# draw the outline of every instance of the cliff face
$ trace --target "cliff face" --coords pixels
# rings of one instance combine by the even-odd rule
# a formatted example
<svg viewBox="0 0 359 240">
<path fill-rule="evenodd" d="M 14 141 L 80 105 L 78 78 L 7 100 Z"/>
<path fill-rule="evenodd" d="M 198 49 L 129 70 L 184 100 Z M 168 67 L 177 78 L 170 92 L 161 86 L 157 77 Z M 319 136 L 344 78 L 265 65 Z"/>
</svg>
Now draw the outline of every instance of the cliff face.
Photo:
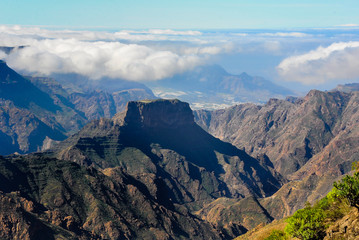
<svg viewBox="0 0 359 240">
<path fill-rule="evenodd" d="M 126 115 L 124 119 L 126 125 L 128 125 L 146 128 L 180 128 L 186 126 L 190 126 L 194 125 L 194 117 L 188 103 L 182 102 L 178 100 L 162 100 L 148 101 L 133 101 L 128 103 L 126 111 Z"/>
</svg>

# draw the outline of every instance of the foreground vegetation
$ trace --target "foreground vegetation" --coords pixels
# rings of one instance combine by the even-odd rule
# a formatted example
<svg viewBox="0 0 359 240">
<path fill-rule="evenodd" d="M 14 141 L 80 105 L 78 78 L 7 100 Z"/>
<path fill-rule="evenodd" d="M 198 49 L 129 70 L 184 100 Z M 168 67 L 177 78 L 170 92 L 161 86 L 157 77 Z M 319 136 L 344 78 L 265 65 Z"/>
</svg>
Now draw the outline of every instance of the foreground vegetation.
<svg viewBox="0 0 359 240">
<path fill-rule="evenodd" d="M 313 205 L 307 204 L 304 209 L 300 209 L 287 219 L 279 221 L 264 227 L 263 229 L 257 228 L 243 236 L 239 237 L 238 240 L 243 239 L 279 240 L 297 239 L 306 240 L 337 239 L 347 239 L 346 225 L 344 231 L 339 231 L 338 226 L 343 223 L 337 222 L 346 217 L 346 221 L 349 219 L 349 215 L 353 218 L 358 218 L 359 208 L 359 172 L 357 167 L 355 167 L 356 170 L 354 174 L 345 176 L 342 180 L 334 183 L 332 191 L 328 193 L 328 195 Z M 332 226 L 337 225 L 337 230 Z"/>
</svg>

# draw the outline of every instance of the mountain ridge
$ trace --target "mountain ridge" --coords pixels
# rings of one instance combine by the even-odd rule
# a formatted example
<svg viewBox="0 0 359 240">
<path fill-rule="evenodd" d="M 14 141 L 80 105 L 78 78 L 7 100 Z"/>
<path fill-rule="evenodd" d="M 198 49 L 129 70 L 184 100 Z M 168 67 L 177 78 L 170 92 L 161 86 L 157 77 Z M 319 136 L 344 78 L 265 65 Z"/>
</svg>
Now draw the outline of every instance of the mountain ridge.
<svg viewBox="0 0 359 240">
<path fill-rule="evenodd" d="M 359 133 L 356 125 L 359 120 L 358 111 L 358 92 L 347 93 L 338 91 L 326 92 L 311 90 L 304 98 L 289 98 L 285 100 L 271 99 L 265 105 L 245 104 L 238 105 L 231 108 L 211 112 L 207 111 L 195 111 L 196 122 L 213 135 L 233 144 L 253 156 L 265 154 L 273 164 L 274 168 L 290 180 L 276 193 L 270 197 L 259 200 L 262 206 L 267 209 L 272 216 L 278 219 L 290 215 L 299 208 L 303 208 L 306 201 L 314 202 L 330 190 L 333 182 L 345 174 L 351 171 L 351 164 L 359 157 Z"/>
<path fill-rule="evenodd" d="M 197 109 L 201 108 L 216 109 L 230 106 L 242 102 L 246 102 L 265 103 L 270 97 L 284 98 L 289 95 L 295 95 L 294 91 L 282 87 L 260 77 L 252 77 L 245 73 L 238 75 L 230 74 L 218 65 L 208 65 L 198 67 L 190 71 L 165 79 L 154 82 L 150 82 L 147 84 L 160 98 L 178 98 L 183 101 L 189 102 L 192 108 Z"/>
</svg>

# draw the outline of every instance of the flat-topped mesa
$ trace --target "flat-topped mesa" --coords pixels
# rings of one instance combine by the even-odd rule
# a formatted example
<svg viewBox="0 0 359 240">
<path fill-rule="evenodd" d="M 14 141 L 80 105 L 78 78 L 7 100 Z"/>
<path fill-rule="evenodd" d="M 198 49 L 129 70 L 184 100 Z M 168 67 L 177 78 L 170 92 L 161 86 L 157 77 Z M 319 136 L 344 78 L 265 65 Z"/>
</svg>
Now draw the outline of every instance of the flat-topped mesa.
<svg viewBox="0 0 359 240">
<path fill-rule="evenodd" d="M 190 108 L 188 103 L 182 102 L 176 99 L 170 100 L 158 99 L 160 100 L 154 100 L 132 101 L 128 102 L 127 107 L 125 112 L 124 121 L 125 125 L 149 128 L 176 128 L 195 124 L 193 114 Z"/>
</svg>

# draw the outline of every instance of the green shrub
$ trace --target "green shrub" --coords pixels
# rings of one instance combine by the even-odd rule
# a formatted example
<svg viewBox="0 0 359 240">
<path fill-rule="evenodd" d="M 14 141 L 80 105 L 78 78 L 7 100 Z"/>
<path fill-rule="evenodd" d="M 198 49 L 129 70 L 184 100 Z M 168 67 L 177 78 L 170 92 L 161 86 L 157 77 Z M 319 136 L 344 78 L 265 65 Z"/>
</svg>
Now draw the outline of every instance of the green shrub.
<svg viewBox="0 0 359 240">
<path fill-rule="evenodd" d="M 359 211 L 359 172 L 355 172 L 353 176 L 348 175 L 344 177 L 341 181 L 337 182 L 336 181 L 333 185 L 337 190 L 336 195 L 337 193 L 337 197 L 342 198 L 347 200 L 350 205 L 351 206 L 357 208 Z"/>
<path fill-rule="evenodd" d="M 263 240 L 287 240 L 288 238 L 286 233 L 280 230 L 273 230 L 270 235 L 266 238 Z"/>
<path fill-rule="evenodd" d="M 319 207 L 312 207 L 308 205 L 303 209 L 299 210 L 292 216 L 287 220 L 288 224 L 285 229 L 288 234 L 294 237 L 304 240 L 316 240 L 323 239 L 325 235 L 325 226 L 324 222 L 326 218 L 324 210 Z"/>
</svg>

